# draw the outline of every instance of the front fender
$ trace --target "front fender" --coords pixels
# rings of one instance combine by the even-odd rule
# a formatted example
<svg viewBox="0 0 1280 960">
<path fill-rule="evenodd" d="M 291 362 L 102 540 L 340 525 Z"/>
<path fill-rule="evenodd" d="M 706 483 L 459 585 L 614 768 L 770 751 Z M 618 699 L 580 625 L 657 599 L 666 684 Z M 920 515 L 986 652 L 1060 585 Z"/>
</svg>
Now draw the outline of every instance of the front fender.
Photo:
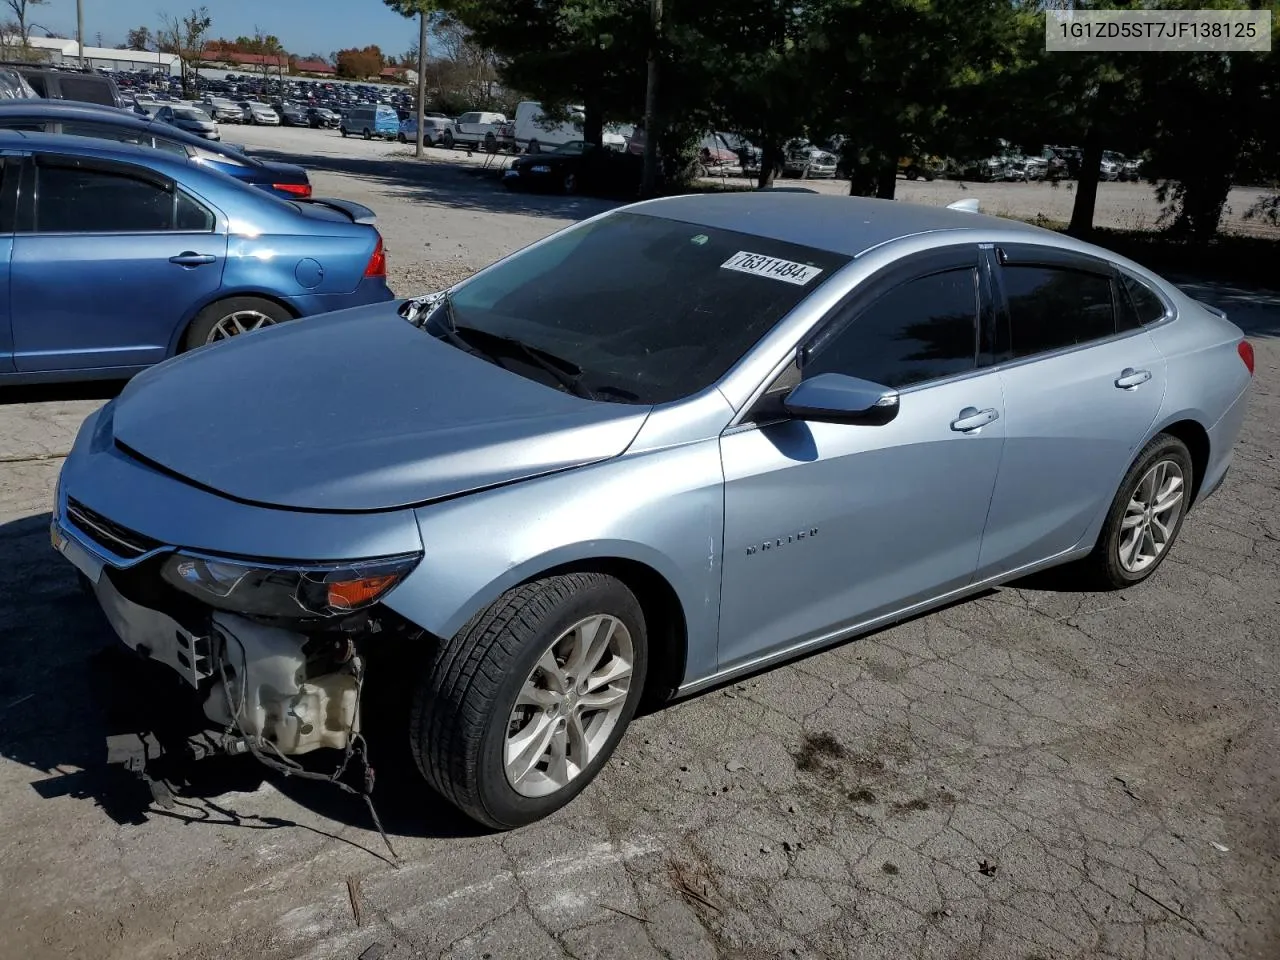
<svg viewBox="0 0 1280 960">
<path fill-rule="evenodd" d="M 628 560 L 651 567 L 671 585 L 682 607 L 688 631 L 686 680 L 715 672 L 723 529 L 723 478 L 718 443 L 715 439 L 652 452 L 632 455 L 419 508 L 416 514 L 426 553 L 420 566 L 382 601 L 385 605 L 438 637 L 452 637 L 472 617 L 512 587 L 551 569 L 606 559 Z"/>
</svg>

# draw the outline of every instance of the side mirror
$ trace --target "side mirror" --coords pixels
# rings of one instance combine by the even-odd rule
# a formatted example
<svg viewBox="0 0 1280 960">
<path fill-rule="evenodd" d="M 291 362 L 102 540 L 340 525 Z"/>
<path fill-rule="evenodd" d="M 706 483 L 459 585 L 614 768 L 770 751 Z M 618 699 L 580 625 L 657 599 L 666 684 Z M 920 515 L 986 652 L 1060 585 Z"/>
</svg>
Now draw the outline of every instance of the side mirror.
<svg viewBox="0 0 1280 960">
<path fill-rule="evenodd" d="M 862 379 L 828 372 L 803 381 L 791 390 L 784 401 L 784 407 L 789 414 L 799 419 L 812 421 L 870 425 L 886 424 L 895 418 L 899 409 L 899 393 L 894 389 Z"/>
</svg>

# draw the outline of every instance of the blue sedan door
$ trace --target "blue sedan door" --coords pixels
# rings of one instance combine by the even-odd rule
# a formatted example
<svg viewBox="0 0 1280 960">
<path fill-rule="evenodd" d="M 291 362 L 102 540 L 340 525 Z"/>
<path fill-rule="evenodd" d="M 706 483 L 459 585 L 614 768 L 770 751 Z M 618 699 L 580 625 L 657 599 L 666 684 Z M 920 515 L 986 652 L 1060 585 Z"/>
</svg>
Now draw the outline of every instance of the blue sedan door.
<svg viewBox="0 0 1280 960">
<path fill-rule="evenodd" d="M 11 304 L 14 357 L 18 372 L 119 368 L 123 374 L 166 358 L 194 304 L 208 299 L 221 285 L 227 239 L 212 210 L 177 187 L 172 180 L 141 166 L 86 157 L 44 154 L 33 157 L 24 170 L 24 180 L 33 184 L 26 207 L 20 208 L 12 255 Z"/>
<path fill-rule="evenodd" d="M 13 235 L 16 198 L 18 194 L 18 184 L 21 173 L 22 158 L 17 156 L 0 157 L 0 375 L 14 372 L 12 336 L 10 313 L 10 263 L 13 247 Z"/>
<path fill-rule="evenodd" d="M 798 380 L 823 373 L 845 373 L 901 390 L 897 418 L 881 426 L 810 422 L 765 413 L 727 431 L 721 442 L 725 482 L 725 525 L 719 661 L 721 669 L 737 667 L 823 639 L 969 584 L 977 564 L 982 536 L 1003 447 L 1003 405 L 998 372 L 978 367 L 986 276 L 979 269 L 977 247 L 955 247 L 866 285 L 815 339 L 803 365 L 783 373 L 756 407 L 769 411 L 768 394 L 783 393 Z"/>
<path fill-rule="evenodd" d="M 1116 310 L 1124 293 L 1111 266 L 1094 258 L 1038 246 L 1010 245 L 999 250 L 1001 263 L 996 273 L 1008 307 L 1001 381 L 1007 405 L 1006 446 L 984 542 L 979 577 L 1005 574 L 1072 549 L 1107 508 L 1161 407 L 1166 383 L 1166 362 L 1153 341 L 1127 309 Z"/>
</svg>

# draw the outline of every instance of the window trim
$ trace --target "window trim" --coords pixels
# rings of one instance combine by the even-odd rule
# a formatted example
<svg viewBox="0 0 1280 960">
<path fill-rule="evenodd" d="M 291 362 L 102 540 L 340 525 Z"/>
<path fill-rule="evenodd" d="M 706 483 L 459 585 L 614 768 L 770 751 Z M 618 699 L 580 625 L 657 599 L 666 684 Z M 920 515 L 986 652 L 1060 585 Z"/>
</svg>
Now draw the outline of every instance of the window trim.
<svg viewBox="0 0 1280 960">
<path fill-rule="evenodd" d="M 727 433 L 765 425 L 772 420 L 754 420 L 762 400 L 768 396 L 779 379 L 787 374 L 794 365 L 803 369 L 803 355 L 819 338 L 834 336 L 877 299 L 903 284 L 938 273 L 967 268 L 977 270 L 979 306 L 976 335 L 976 366 L 970 370 L 905 386 L 897 390 L 901 396 L 937 385 L 986 373 L 992 368 L 982 364 L 981 349 L 985 337 L 993 333 L 992 329 L 983 330 L 985 324 L 995 324 L 990 279 L 983 276 L 983 247 L 990 246 L 968 240 L 908 255 L 887 265 L 855 286 L 802 336 L 764 379 L 722 432 Z"/>
<path fill-rule="evenodd" d="M 1112 291 L 1113 315 L 1116 308 L 1114 300 L 1119 283 L 1118 266 L 1112 262 L 1075 251 L 1055 247 L 1026 244 L 993 244 L 995 257 L 994 291 L 1003 329 L 1001 335 L 1006 349 L 1002 360 L 994 365 L 990 369 L 1009 369 L 1028 363 L 1065 355 L 1145 333 L 1154 324 L 1142 325 L 1137 328 L 1121 331 L 1117 329 L 1110 335 L 1020 357 L 1012 357 L 1012 339 L 1007 290 L 1002 269 L 1006 266 L 1040 266 L 1052 269 L 1065 269 L 1094 274 L 1108 279 Z"/>
</svg>

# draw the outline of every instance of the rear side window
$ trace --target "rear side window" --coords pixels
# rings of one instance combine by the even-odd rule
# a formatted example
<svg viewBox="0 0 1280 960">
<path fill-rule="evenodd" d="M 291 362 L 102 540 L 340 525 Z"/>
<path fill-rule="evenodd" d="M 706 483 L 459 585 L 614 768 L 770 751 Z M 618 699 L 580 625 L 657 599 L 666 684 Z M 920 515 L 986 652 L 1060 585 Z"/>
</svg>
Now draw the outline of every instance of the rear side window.
<svg viewBox="0 0 1280 960">
<path fill-rule="evenodd" d="M 26 74 L 26 80 L 41 98 L 48 98 L 48 87 L 47 78 L 44 74 L 36 73 Z"/>
<path fill-rule="evenodd" d="M 5 119 L 0 121 L 0 129 L 13 130 L 29 132 L 44 132 L 46 128 L 45 122 L 30 120 Z"/>
<path fill-rule="evenodd" d="M 64 74 L 59 77 L 59 86 L 63 99 L 92 103 L 109 106 L 116 106 L 115 99 L 110 84 L 104 78 L 78 75 Z"/>
<path fill-rule="evenodd" d="M 1110 277 L 1097 274 L 1058 267 L 1006 265 L 1001 272 L 1008 303 L 1012 357 L 1019 358 L 1056 350 L 1115 335 L 1117 329 Z"/>
<path fill-rule="evenodd" d="M 973 267 L 947 271 L 911 280 L 885 293 L 864 310 L 804 365 L 803 374 L 807 378 L 823 373 L 840 373 L 897 388 L 963 373 L 976 367 L 979 304 L 977 272 Z"/>
<path fill-rule="evenodd" d="M 140 145 L 150 145 L 150 137 L 142 131 L 108 124 L 97 124 L 89 122 L 62 122 L 61 127 L 61 132 L 66 135 L 87 137 Z"/>
<path fill-rule="evenodd" d="M 1163 301 L 1146 284 L 1129 274 L 1121 273 L 1122 285 L 1139 322 L 1144 325 L 1155 322 L 1163 318 L 1167 312 Z"/>
<path fill-rule="evenodd" d="M 156 182 L 116 172 L 82 167 L 41 164 L 37 168 L 37 184 L 34 231 L 40 233 L 78 233 L 85 234 L 174 231 L 202 232 L 214 229 L 213 213 L 180 191 Z"/>
</svg>

